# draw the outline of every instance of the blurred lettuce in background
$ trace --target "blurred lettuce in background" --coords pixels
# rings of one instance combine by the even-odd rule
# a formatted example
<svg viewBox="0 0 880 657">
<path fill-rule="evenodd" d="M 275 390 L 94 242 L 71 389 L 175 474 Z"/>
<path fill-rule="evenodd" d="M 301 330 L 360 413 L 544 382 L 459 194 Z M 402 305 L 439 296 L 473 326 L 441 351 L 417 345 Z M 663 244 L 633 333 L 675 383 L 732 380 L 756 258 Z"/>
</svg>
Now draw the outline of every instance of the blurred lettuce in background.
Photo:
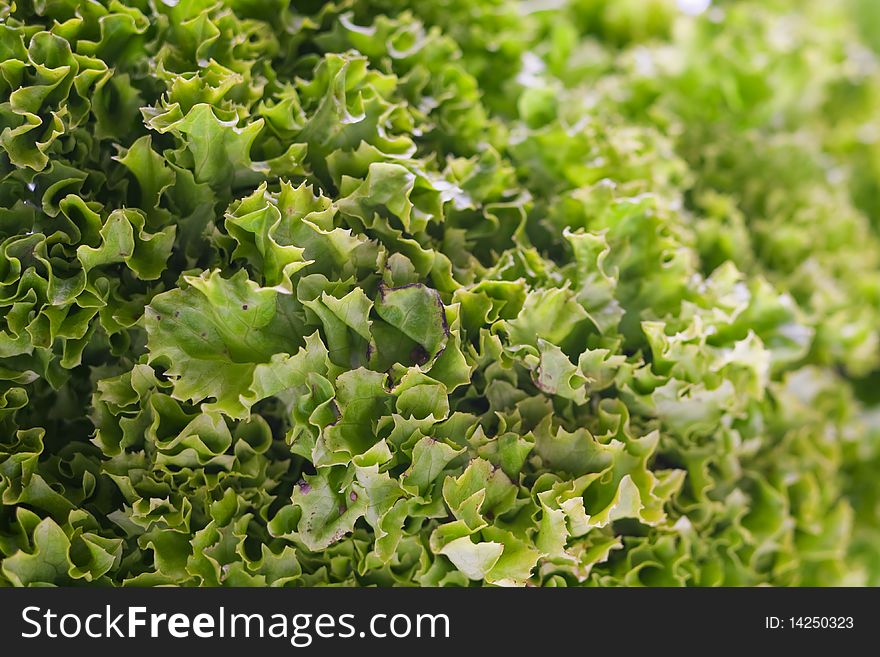
<svg viewBox="0 0 880 657">
<path fill-rule="evenodd" d="M 713 0 L 334 0 L 127 0 L 6 0 L 0 14 L 0 585 L 367 586 L 880 585 L 880 7 L 872 0 Z"/>
</svg>

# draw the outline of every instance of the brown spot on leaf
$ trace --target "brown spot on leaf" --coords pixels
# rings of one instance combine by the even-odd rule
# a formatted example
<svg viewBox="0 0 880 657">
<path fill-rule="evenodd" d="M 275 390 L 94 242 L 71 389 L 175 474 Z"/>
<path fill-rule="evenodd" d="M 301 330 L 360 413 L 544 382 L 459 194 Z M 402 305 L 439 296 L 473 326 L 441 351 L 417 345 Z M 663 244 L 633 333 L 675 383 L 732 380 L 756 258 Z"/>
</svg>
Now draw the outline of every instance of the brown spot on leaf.
<svg viewBox="0 0 880 657">
<path fill-rule="evenodd" d="M 418 345 L 411 350 L 410 355 L 410 359 L 417 364 L 421 365 L 427 362 L 429 355 L 427 351 L 420 345 Z"/>
</svg>

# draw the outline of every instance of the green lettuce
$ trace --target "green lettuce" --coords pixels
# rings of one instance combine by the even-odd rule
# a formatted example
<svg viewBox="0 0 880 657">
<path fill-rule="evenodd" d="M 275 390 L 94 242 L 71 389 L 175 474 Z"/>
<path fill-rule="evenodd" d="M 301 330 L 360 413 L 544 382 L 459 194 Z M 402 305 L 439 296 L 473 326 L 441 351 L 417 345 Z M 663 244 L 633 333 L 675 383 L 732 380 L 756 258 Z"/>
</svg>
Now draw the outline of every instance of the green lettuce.
<svg viewBox="0 0 880 657">
<path fill-rule="evenodd" d="M 880 108 L 880 44 L 876 12 L 868 1 L 717 0 L 696 16 L 669 0 L 568 0 L 564 2 L 356 0 L 310 3 L 247 0 L 43 2 L 16 0 L 0 7 L 0 586 L 711 586 L 880 584 L 880 232 L 880 148 L 873 122 Z"/>
</svg>

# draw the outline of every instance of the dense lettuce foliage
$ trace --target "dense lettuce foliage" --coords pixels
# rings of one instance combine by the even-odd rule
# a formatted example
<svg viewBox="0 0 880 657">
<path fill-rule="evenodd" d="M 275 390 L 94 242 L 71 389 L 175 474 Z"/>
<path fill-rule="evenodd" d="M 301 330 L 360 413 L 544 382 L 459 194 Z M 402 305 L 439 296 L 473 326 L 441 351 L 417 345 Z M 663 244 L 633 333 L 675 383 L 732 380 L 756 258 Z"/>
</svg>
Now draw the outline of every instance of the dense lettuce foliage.
<svg viewBox="0 0 880 657">
<path fill-rule="evenodd" d="M 4 0 L 0 13 L 0 585 L 629 585 L 880 584 L 880 14 L 871 0 L 720 2 L 692 17 L 670 0 L 431 0 L 185 0 Z"/>
</svg>

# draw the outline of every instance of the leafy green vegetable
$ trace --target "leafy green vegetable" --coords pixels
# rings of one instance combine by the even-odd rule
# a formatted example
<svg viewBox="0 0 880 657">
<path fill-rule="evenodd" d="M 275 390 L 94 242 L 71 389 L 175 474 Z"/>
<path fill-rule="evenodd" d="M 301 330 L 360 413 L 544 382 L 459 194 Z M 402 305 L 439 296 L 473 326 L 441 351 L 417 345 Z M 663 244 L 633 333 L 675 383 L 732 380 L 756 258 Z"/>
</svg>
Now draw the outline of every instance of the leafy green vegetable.
<svg viewBox="0 0 880 657">
<path fill-rule="evenodd" d="M 569 0 L 565 2 L 357 0 L 321 3 L 253 2 L 244 0 L 43 2 L 17 0 L 0 5 L 0 585 L 460 586 L 781 585 L 880 584 L 880 148 L 875 121 L 880 108 L 879 14 L 869 1 L 715 0 L 703 14 L 689 15 L 672 0 Z"/>
</svg>

